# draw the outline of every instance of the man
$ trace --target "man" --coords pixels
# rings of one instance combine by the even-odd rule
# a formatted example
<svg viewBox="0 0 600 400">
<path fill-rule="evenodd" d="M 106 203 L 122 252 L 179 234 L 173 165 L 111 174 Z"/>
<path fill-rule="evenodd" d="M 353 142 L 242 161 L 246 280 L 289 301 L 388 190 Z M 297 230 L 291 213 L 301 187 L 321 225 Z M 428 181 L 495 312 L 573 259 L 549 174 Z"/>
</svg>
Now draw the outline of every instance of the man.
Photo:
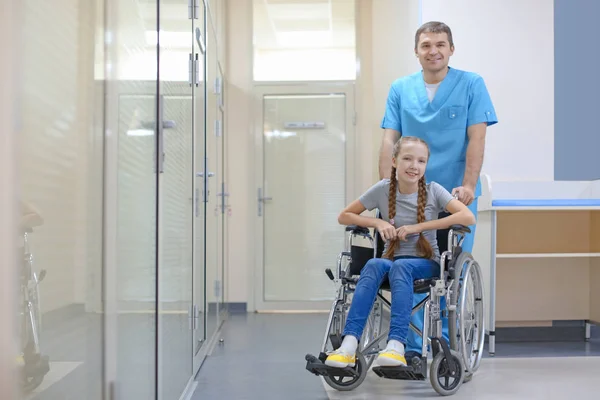
<svg viewBox="0 0 600 400">
<path fill-rule="evenodd" d="M 381 126 L 384 131 L 379 158 L 379 174 L 381 179 L 390 176 L 392 164 L 391 156 L 393 145 L 403 135 L 420 137 L 428 143 L 431 153 L 426 172 L 427 181 L 435 181 L 457 196 L 477 216 L 477 199 L 481 192 L 479 177 L 483 161 L 486 131 L 487 127 L 497 123 L 496 113 L 483 79 L 475 73 L 458 70 L 447 66 L 455 50 L 450 28 L 442 22 L 427 22 L 416 31 L 414 52 L 422 67 L 422 71 L 396 80 L 390 88 L 384 117 Z M 410 330 L 406 355 L 407 360 L 420 355 L 422 350 L 422 339 Z M 463 249 L 468 252 L 472 251 L 475 226 L 471 226 L 471 233 L 464 238 Z M 414 314 L 411 322 L 421 330 L 423 325 L 423 309 Z M 426 295 L 415 295 L 414 304 L 418 303 Z M 447 321 L 444 321 L 444 335 L 447 339 Z"/>
</svg>

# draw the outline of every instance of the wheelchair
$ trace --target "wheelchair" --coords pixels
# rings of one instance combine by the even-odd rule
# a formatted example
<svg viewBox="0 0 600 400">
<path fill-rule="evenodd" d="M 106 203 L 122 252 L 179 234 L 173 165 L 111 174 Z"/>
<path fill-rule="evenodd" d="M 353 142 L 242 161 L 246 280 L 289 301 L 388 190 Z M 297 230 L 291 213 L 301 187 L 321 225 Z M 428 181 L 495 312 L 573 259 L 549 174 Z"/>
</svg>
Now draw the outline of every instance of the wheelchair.
<svg viewBox="0 0 600 400">
<path fill-rule="evenodd" d="M 424 307 L 424 324 L 422 332 L 410 322 L 410 328 L 423 339 L 422 355 L 407 361 L 407 366 L 375 366 L 371 369 L 378 377 L 390 379 L 424 381 L 429 377 L 432 387 L 439 395 L 446 396 L 455 394 L 463 383 L 470 381 L 480 365 L 485 338 L 484 315 L 484 298 L 481 268 L 470 254 L 461 248 L 466 233 L 470 233 L 470 228 L 460 225 L 453 225 L 449 229 L 437 231 L 438 244 L 440 251 L 440 276 L 429 279 L 414 280 L 414 294 L 429 294 L 412 308 L 412 315 Z M 337 276 L 328 268 L 325 272 L 329 278 L 339 285 L 329 315 L 323 344 L 319 356 L 306 355 L 306 370 L 318 376 L 322 376 L 327 384 L 338 391 L 350 391 L 361 385 L 381 349 L 380 342 L 386 343 L 389 329 L 383 329 L 384 311 L 391 311 L 391 302 L 383 295 L 390 290 L 389 281 L 385 279 L 381 286 L 367 321 L 356 355 L 355 367 L 337 368 L 324 365 L 328 353 L 340 347 L 350 301 L 362 269 L 370 258 L 382 256 L 384 244 L 377 231 L 372 237 L 369 229 L 352 225 L 346 227 L 345 249 L 338 255 Z M 449 343 L 442 335 L 442 316 L 448 317 L 448 329 Z M 440 307 L 442 297 L 446 300 L 445 310 Z M 428 369 L 428 355 L 431 348 L 432 360 Z M 368 245 L 356 244 L 357 239 Z"/>
<path fill-rule="evenodd" d="M 29 235 L 33 232 L 33 228 L 25 228 L 23 232 L 23 257 L 21 265 L 20 282 L 20 329 L 21 353 L 20 373 L 21 387 L 25 393 L 31 392 L 41 384 L 45 376 L 50 371 L 49 357 L 41 355 L 40 344 L 41 314 L 40 305 L 39 285 L 46 275 L 46 270 L 41 270 L 38 276 L 34 269 L 33 256 L 29 247 Z"/>
</svg>

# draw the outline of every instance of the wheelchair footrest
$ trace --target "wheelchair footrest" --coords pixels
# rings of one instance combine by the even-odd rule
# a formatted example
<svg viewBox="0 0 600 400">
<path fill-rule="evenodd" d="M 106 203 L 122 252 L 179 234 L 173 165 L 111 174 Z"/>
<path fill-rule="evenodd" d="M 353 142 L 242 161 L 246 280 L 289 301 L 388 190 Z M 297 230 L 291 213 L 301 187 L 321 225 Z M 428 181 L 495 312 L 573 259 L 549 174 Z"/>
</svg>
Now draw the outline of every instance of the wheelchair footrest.
<svg viewBox="0 0 600 400">
<path fill-rule="evenodd" d="M 426 377 L 423 373 L 422 365 L 423 365 L 421 361 L 417 359 L 417 362 L 412 363 L 407 366 L 379 366 L 373 367 L 373 372 L 380 377 L 388 379 L 405 380 L 414 380 L 421 381 L 426 379 Z"/>
<path fill-rule="evenodd" d="M 324 364 L 324 362 L 327 357 L 326 353 L 320 353 L 319 358 L 316 357 L 308 353 L 305 358 L 307 362 L 306 369 L 310 372 L 318 376 L 345 377 L 354 377 L 359 376 L 357 372 L 354 368 L 350 367 L 343 368 L 331 367 Z"/>
</svg>

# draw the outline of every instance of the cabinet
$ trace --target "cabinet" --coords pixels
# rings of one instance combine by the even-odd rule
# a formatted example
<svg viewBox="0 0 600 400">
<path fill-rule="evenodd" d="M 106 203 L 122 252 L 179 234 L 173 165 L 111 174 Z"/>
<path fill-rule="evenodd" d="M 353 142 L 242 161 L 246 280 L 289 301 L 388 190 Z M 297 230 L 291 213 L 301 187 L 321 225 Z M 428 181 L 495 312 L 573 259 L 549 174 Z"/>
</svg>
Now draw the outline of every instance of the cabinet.
<svg viewBox="0 0 600 400">
<path fill-rule="evenodd" d="M 600 199 L 585 197 L 566 199 L 493 199 L 489 177 L 485 177 L 485 189 L 478 205 L 478 221 L 473 255 L 481 266 L 484 274 L 486 313 L 486 332 L 489 338 L 489 353 L 495 353 L 495 335 L 497 327 L 549 327 L 556 321 L 586 320 L 586 336 L 589 337 L 589 324 L 600 321 Z M 591 189 L 584 192 L 589 196 L 595 192 Z M 599 182 L 590 182 L 590 186 L 596 186 Z M 544 191 L 539 191 L 540 196 L 544 196 Z"/>
</svg>

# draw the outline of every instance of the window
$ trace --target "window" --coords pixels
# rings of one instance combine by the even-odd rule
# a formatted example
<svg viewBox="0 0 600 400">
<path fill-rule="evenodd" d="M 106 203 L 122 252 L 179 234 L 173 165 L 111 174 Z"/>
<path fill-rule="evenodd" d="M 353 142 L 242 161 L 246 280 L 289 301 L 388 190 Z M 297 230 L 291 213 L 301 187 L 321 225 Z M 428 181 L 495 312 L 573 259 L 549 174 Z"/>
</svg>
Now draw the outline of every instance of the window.
<svg viewBox="0 0 600 400">
<path fill-rule="evenodd" d="M 254 48 L 254 81 L 312 81 L 335 80 L 356 80 L 355 19 L 355 0 L 254 0 L 253 44 Z"/>
</svg>

